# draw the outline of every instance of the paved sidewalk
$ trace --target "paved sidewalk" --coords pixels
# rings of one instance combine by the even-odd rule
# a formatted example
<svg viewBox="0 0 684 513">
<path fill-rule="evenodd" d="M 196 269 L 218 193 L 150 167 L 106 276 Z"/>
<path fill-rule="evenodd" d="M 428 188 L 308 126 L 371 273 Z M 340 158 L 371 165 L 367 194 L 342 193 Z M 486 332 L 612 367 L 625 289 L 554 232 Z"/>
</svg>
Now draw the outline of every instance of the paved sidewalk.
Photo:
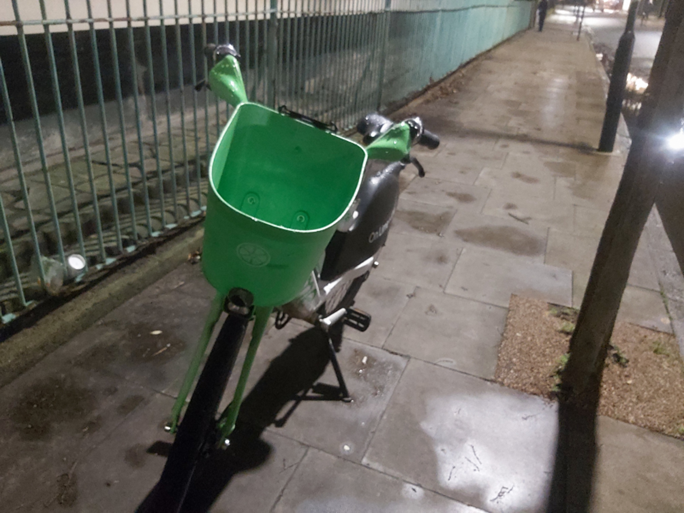
<svg viewBox="0 0 684 513">
<path fill-rule="evenodd" d="M 557 405 L 491 383 L 511 293 L 579 306 L 602 228 L 626 158 L 624 151 L 608 157 L 591 151 L 599 137 L 605 97 L 602 72 L 586 39 L 578 43 L 552 16 L 544 33 L 529 31 L 471 64 L 457 93 L 413 108 L 444 141 L 437 153 L 418 152 L 428 176 L 422 179 L 407 171 L 397 215 L 379 267 L 360 291 L 357 306 L 373 314 L 373 325 L 363 334 L 348 329 L 339 358 L 355 401 L 350 404 L 318 400 L 291 401 L 316 383 L 336 384 L 318 332 L 292 321 L 283 331 L 271 330 L 263 341 L 249 385 L 236 459 L 218 458 L 200 479 L 200 491 L 192 496 L 192 511 L 278 513 L 364 512 L 509 513 L 547 511 L 559 428 Z M 165 460 L 148 449 L 170 439 L 162 430 L 213 295 L 197 267 L 186 263 L 71 341 L 0 392 L 0 493 L 4 511 L 132 512 L 156 482 Z M 603 417 L 598 419 L 592 512 L 680 512 L 684 501 L 684 442 Z M 667 331 L 671 328 L 646 238 L 637 253 L 620 314 L 623 319 Z M 571 471 L 590 481 L 593 465 L 577 456 Z M 554 505 L 549 511 L 579 511 Z"/>
</svg>

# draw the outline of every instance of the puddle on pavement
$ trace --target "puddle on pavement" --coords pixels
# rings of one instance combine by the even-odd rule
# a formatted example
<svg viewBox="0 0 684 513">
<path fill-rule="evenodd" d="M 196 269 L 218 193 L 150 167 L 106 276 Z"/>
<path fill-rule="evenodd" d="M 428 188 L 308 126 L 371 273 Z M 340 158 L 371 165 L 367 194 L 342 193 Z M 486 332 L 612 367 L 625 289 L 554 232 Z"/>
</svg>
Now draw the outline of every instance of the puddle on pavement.
<svg viewBox="0 0 684 513">
<path fill-rule="evenodd" d="M 534 184 L 539 182 L 539 179 L 534 177 L 529 176 L 518 172 L 514 172 L 510 175 L 514 178 L 528 184 Z"/>
<path fill-rule="evenodd" d="M 465 242 L 481 246 L 508 252 L 518 255 L 531 256 L 537 255 L 542 253 L 544 248 L 543 240 L 536 237 L 515 227 L 503 226 L 485 226 L 483 227 L 455 230 L 454 233 Z"/>
<path fill-rule="evenodd" d="M 397 210 L 395 214 L 396 218 L 406 223 L 414 229 L 429 234 L 439 234 L 445 229 L 448 224 L 453 213 L 447 212 L 437 215 L 414 210 Z"/>
<path fill-rule="evenodd" d="M 473 195 L 466 193 L 451 192 L 447 192 L 446 195 L 462 203 L 471 203 L 475 201 L 476 199 Z"/>
<path fill-rule="evenodd" d="M 75 383 L 73 377 L 67 376 L 52 376 L 36 383 L 23 392 L 9 412 L 10 420 L 23 439 L 34 441 L 48 439 L 51 435 L 54 425 L 85 418 L 97 407 L 97 402 L 94 392 Z M 99 423 L 95 422 L 93 428 Z"/>
</svg>

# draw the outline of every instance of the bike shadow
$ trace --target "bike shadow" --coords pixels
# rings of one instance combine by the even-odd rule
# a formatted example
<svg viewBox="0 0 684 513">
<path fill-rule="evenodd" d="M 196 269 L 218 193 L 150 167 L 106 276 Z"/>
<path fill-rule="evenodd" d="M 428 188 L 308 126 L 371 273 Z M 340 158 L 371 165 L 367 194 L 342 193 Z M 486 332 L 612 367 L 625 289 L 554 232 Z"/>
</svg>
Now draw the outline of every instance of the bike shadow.
<svg viewBox="0 0 684 513">
<path fill-rule="evenodd" d="M 271 361 L 267 369 L 244 400 L 235 430 L 230 439 L 231 445 L 227 450 L 216 451 L 199 466 L 191 482 L 186 500 L 182 511 L 196 513 L 208 512 L 236 474 L 261 467 L 268 461 L 273 448 L 261 438 L 263 431 L 272 424 L 280 427 L 285 424 L 298 405 L 305 400 L 339 400 L 338 388 L 317 384 L 330 360 L 325 333 L 312 327 L 291 339 L 285 351 Z M 281 411 L 292 401 L 292 406 L 281 416 Z"/>
</svg>

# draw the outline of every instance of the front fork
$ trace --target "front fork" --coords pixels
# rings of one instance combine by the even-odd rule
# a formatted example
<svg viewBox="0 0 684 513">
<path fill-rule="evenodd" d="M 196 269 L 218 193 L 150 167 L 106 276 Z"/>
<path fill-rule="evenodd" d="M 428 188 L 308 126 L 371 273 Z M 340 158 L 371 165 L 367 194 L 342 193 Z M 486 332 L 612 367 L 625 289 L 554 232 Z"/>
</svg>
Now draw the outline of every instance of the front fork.
<svg viewBox="0 0 684 513">
<path fill-rule="evenodd" d="M 223 444 L 231 433 L 233 432 L 251 369 L 260 343 L 273 307 L 256 307 L 252 335 L 237 387 L 234 394 L 233 399 L 229 405 L 221 415 L 218 424 L 220 442 Z M 211 336 L 223 310 L 226 302 L 226 296 L 218 293 L 212 302 L 201 337 L 193 355 L 190 366 L 186 374 L 177 398 L 172 410 L 171 417 L 165 428 L 167 432 L 176 433 L 182 411 L 190 391 L 197 375 L 208 346 Z M 240 340 L 237 350 L 241 344 Z"/>
</svg>

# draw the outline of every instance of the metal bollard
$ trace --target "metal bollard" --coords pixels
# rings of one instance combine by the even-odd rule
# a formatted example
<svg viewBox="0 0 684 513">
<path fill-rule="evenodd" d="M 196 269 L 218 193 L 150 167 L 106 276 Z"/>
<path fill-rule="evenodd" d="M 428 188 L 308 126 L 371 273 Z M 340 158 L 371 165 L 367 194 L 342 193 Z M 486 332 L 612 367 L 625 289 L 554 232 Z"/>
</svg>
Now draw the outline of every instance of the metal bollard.
<svg viewBox="0 0 684 513">
<path fill-rule="evenodd" d="M 614 62 L 608 96 L 606 104 L 606 110 L 598 152 L 613 152 L 621 112 L 626 82 L 629 71 L 635 39 L 634 29 L 638 0 L 632 0 L 630 5 L 626 28 L 620 39 Z"/>
</svg>

